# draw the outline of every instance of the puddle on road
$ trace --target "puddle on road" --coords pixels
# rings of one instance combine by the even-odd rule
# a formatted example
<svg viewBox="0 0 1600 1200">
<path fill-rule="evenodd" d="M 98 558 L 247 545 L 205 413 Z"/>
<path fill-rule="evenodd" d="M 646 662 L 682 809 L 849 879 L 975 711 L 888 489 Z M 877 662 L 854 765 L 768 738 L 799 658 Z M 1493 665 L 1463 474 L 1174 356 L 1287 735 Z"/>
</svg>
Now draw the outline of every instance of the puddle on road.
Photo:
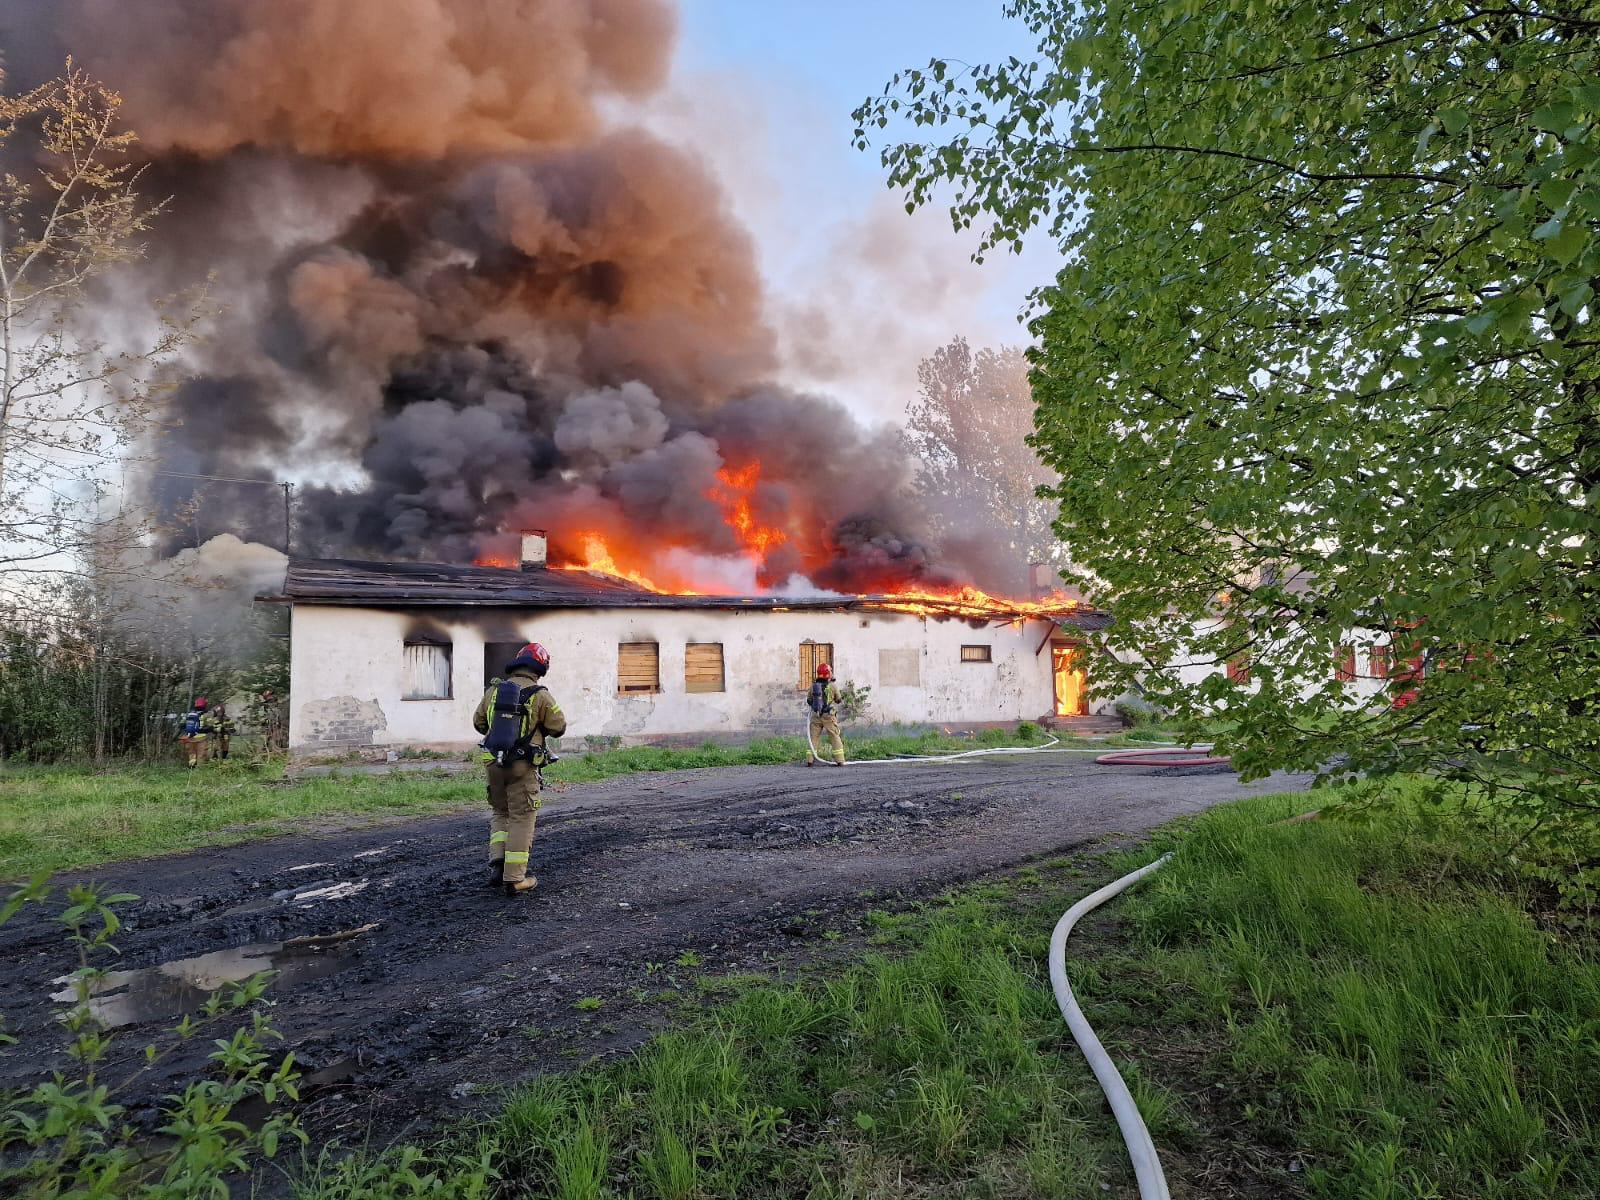
<svg viewBox="0 0 1600 1200">
<path fill-rule="evenodd" d="M 355 960 L 358 940 L 378 926 L 376 922 L 355 929 L 275 943 L 245 945 L 135 970 L 109 972 L 95 987 L 89 1002 L 93 1016 L 108 1028 L 172 1018 L 201 1008 L 219 989 L 263 971 L 275 971 L 274 990 L 337 973 Z M 70 1002 L 75 998 L 72 987 L 52 994 L 52 1000 Z M 60 977 L 55 983 L 69 983 L 69 977 Z"/>
</svg>

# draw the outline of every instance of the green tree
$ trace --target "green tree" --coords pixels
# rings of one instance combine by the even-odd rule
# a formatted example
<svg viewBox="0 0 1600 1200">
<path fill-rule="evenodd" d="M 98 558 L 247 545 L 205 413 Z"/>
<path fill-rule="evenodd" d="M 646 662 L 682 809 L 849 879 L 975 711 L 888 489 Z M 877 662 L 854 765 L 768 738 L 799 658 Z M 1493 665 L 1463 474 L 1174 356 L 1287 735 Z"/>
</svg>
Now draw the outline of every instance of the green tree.
<svg viewBox="0 0 1600 1200">
<path fill-rule="evenodd" d="M 1552 821 L 1591 821 L 1600 807 L 1600 524 L 1600 366 L 1595 301 L 1600 273 L 1600 5 L 1278 0 L 1016 0 L 1006 8 L 1037 36 L 1038 59 L 967 68 L 940 61 L 902 75 L 856 112 L 858 144 L 884 137 L 883 163 L 912 206 L 949 194 L 955 224 L 980 228 L 986 248 L 1013 246 L 1042 225 L 1069 263 L 1040 298 L 1033 382 L 1040 408 L 1035 444 L 1058 476 L 1059 527 L 1092 595 L 1116 609 L 1107 643 L 1134 658 L 1151 697 L 1187 715 L 1218 709 L 1232 724 L 1226 743 L 1246 773 L 1323 764 L 1378 775 L 1419 769 L 1480 780 Z M 1354 684 L 1335 675 L 1335 650 L 1357 631 L 1429 652 L 1437 668 L 1408 707 L 1344 705 Z M 1249 682 L 1177 677 L 1182 660 L 1231 661 L 1249 655 Z"/>
<path fill-rule="evenodd" d="M 920 463 L 919 487 L 931 512 L 956 536 L 973 531 L 976 517 L 986 538 L 997 532 L 1004 539 L 1005 558 L 1015 563 L 1018 576 L 1007 585 L 1017 589 L 1025 585 L 1021 568 L 1029 561 L 1053 561 L 1059 548 L 1051 525 L 1055 504 L 1037 495 L 1038 488 L 1055 480 L 1026 440 L 1033 428 L 1034 405 L 1024 351 L 1016 347 L 974 349 L 960 336 L 922 361 L 918 368 L 919 396 L 909 407 L 906 423 L 907 441 Z"/>
</svg>

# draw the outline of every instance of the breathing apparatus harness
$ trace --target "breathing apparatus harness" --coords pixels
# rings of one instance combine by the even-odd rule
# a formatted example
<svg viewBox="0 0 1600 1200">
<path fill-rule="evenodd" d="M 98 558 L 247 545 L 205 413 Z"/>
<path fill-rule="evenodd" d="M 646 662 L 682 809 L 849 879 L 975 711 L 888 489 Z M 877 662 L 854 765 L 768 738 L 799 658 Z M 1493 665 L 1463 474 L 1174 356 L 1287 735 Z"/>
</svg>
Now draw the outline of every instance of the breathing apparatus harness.
<svg viewBox="0 0 1600 1200">
<path fill-rule="evenodd" d="M 486 760 L 503 767 L 514 761 L 527 761 L 538 771 L 558 760 L 542 742 L 534 740 L 539 732 L 533 721 L 533 704 L 538 694 L 546 689 L 539 683 L 523 686 L 513 679 L 492 679 L 488 689 L 490 696 L 487 712 L 488 731 L 480 745 L 486 753 Z"/>
</svg>

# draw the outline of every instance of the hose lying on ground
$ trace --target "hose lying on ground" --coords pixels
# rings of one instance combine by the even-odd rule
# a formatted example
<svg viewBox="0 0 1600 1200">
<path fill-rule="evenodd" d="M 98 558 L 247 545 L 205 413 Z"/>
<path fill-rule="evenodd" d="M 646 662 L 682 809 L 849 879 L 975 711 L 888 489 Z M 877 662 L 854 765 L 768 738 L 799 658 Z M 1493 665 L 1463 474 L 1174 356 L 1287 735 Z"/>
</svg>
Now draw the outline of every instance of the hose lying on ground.
<svg viewBox="0 0 1600 1200">
<path fill-rule="evenodd" d="M 1049 970 L 1052 987 L 1059 1006 L 1069 1028 L 1107 1098 L 1129 1152 L 1141 1200 L 1169 1200 L 1170 1194 L 1151 1135 L 1127 1086 L 1078 1005 L 1066 975 L 1065 944 L 1077 920 L 1166 864 L 1171 857 L 1170 852 L 1148 865 L 1126 875 L 1076 902 L 1059 920 L 1051 937 Z"/>
<path fill-rule="evenodd" d="M 1166 750 L 1140 749 L 1104 753 L 1100 747 L 1058 747 L 1059 738 L 1052 735 L 1046 744 L 1035 747 L 1014 747 L 980 748 L 944 754 L 930 755 L 901 754 L 882 759 L 851 759 L 841 765 L 887 765 L 954 761 L 968 758 L 1048 753 L 1065 754 L 1097 754 L 1096 763 L 1108 765 L 1184 766 L 1226 764 L 1230 759 L 1196 756 L 1191 752 L 1210 750 L 1209 744 L 1188 748 L 1174 747 Z M 824 761 L 812 738 L 809 721 L 806 725 L 806 737 L 812 758 Z M 1150 756 L 1144 759 L 1124 756 Z"/>
<path fill-rule="evenodd" d="M 863 765 L 907 765 L 911 764 L 952 761 L 975 757 L 1006 755 L 1049 753 L 1099 753 L 1098 747 L 1056 747 L 1060 739 L 1052 736 L 1047 744 L 1036 747 L 1007 747 L 987 748 L 981 747 L 971 750 L 934 755 L 902 755 L 881 759 L 849 759 L 843 765 L 848 766 Z M 808 721 L 806 728 L 806 736 L 812 757 L 824 761 L 812 738 Z"/>
<path fill-rule="evenodd" d="M 1095 759 L 1096 764 L 1118 766 L 1180 767 L 1230 764 L 1231 760 L 1228 756 L 1211 756 L 1205 753 L 1211 749 L 1211 743 L 1186 747 L 1175 747 L 1168 749 L 1129 749 L 1103 753 Z"/>
</svg>

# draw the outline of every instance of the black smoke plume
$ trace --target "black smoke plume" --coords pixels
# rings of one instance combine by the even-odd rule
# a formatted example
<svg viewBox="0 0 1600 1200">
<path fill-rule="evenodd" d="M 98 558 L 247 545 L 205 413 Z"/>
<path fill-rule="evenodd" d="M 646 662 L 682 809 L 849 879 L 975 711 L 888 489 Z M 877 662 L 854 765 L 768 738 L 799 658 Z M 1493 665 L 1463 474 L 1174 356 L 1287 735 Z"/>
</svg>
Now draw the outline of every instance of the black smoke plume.
<svg viewBox="0 0 1600 1200">
<path fill-rule="evenodd" d="M 336 481 L 299 493 L 297 552 L 464 560 L 495 535 L 524 524 L 549 528 L 557 555 L 581 552 L 563 540 L 593 532 L 639 561 L 673 548 L 730 556 L 750 549 L 730 520 L 727 473 L 759 465 L 737 497 L 760 526 L 781 531 L 760 552 L 759 581 L 776 586 L 798 573 L 829 589 L 857 591 L 969 579 L 971 565 L 942 560 L 908 491 L 914 468 L 895 435 L 868 433 L 838 404 L 771 385 L 776 356 L 751 243 L 700 160 L 630 125 L 626 114 L 663 86 L 673 49 L 674 15 L 666 0 L 10 0 L 0 22 L 12 88 L 55 74 L 67 52 L 124 97 L 152 195 L 173 197 L 132 289 L 163 296 L 210 273 L 224 310 L 172 404 L 174 427 L 154 448 L 164 469 L 208 476 L 309 475 Z M 249 489 L 209 488 L 209 523 L 276 545 L 282 516 Z M 192 499 L 192 483 L 151 476 L 150 500 L 171 513 Z"/>
</svg>

